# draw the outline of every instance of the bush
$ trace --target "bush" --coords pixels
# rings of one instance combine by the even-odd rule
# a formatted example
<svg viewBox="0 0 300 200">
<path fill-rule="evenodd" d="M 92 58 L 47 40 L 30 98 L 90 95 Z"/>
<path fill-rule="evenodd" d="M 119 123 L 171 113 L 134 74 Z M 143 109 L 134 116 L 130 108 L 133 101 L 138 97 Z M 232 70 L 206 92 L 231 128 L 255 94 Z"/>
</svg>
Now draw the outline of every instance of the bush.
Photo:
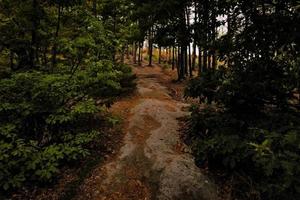
<svg viewBox="0 0 300 200">
<path fill-rule="evenodd" d="M 69 162 L 74 161 L 89 155 L 89 144 L 101 135 L 100 129 L 103 124 L 104 119 L 105 105 L 96 105 L 96 99 L 110 99 L 110 102 L 117 95 L 121 94 L 125 88 L 132 87 L 134 78 L 129 68 L 125 66 L 121 66 L 115 67 L 111 64 L 99 63 L 95 63 L 95 65 L 85 70 L 80 70 L 72 76 L 63 74 L 47 74 L 35 71 L 29 72 L 21 72 L 13 74 L 10 78 L 0 80 L 0 189 L 9 190 L 19 188 L 29 181 L 42 182 L 47 182 L 52 180 L 59 171 L 61 165 Z"/>
<path fill-rule="evenodd" d="M 234 197 L 240 199 L 300 199 L 300 141 L 299 137 L 300 131 L 300 125 L 299 102 L 296 98 L 299 88 L 296 71 L 299 70 L 299 65 L 278 60 L 251 59 L 244 63 L 238 63 L 227 69 L 222 69 L 209 70 L 190 82 L 186 90 L 186 96 L 200 99 L 200 103 L 206 103 L 206 108 L 201 110 L 197 104 L 192 109 L 192 114 L 190 118 L 187 140 L 191 145 L 198 165 L 208 165 L 209 169 L 223 172 L 229 177 L 234 177 Z"/>
<path fill-rule="evenodd" d="M 233 192 L 238 199 L 299 199 L 300 195 L 300 140 L 299 136 L 300 130 L 299 121 L 300 117 L 298 113 L 272 113 L 256 119 L 250 120 L 244 120 L 231 113 L 222 111 L 217 111 L 212 108 L 206 108 L 201 111 L 196 105 L 192 111 L 190 122 L 190 130 L 188 134 L 188 142 L 192 147 L 198 165 L 208 165 L 209 169 L 226 172 L 228 176 L 235 176 L 236 185 Z M 255 189 L 255 194 L 251 189 Z M 244 177 L 242 181 L 240 177 Z"/>
</svg>

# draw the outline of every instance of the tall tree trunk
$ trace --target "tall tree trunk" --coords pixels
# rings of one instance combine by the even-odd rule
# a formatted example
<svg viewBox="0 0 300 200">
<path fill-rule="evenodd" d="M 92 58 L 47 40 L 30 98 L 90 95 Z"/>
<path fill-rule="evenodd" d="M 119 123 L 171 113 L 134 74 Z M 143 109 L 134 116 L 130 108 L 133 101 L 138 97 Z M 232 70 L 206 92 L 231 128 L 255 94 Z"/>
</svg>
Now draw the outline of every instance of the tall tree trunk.
<svg viewBox="0 0 300 200">
<path fill-rule="evenodd" d="M 161 46 L 159 46 L 159 58 L 158 63 L 161 64 Z"/>
<path fill-rule="evenodd" d="M 29 58 L 30 63 L 30 67 L 33 68 L 35 67 L 35 63 L 37 51 L 37 38 L 38 20 L 38 4 L 37 0 L 33 0 L 32 3 L 32 7 L 33 11 L 32 16 L 32 22 L 31 39 L 31 44 Z"/>
<path fill-rule="evenodd" d="M 196 62 L 196 55 L 197 47 L 195 42 L 194 40 L 193 46 L 192 61 L 192 70 L 195 70 Z"/>
<path fill-rule="evenodd" d="M 126 44 L 126 59 L 129 59 L 129 46 L 130 45 Z"/>
<path fill-rule="evenodd" d="M 196 35 L 197 31 L 195 26 L 193 31 L 194 31 L 193 45 L 193 49 L 192 64 L 192 70 L 195 70 L 196 62 L 196 53 L 197 49 L 196 40 Z M 198 15 L 197 4 L 195 0 L 194 5 L 194 23 L 197 23 L 198 21 Z"/>
<path fill-rule="evenodd" d="M 181 74 L 182 70 L 182 62 L 181 49 L 182 48 L 178 47 L 177 52 L 177 67 L 178 81 L 180 81 L 182 76 Z"/>
<path fill-rule="evenodd" d="M 140 44 L 141 51 L 140 56 L 140 60 L 142 64 L 143 61 L 143 52 L 144 42 L 143 40 Z"/>
<path fill-rule="evenodd" d="M 206 67 L 210 69 L 212 65 L 212 61 L 211 56 L 212 58 L 211 54 L 212 55 L 211 49 L 208 50 L 208 56 L 207 54 L 208 58 L 207 61 L 208 59 L 208 67 Z"/>
<path fill-rule="evenodd" d="M 96 18 L 97 16 L 97 0 L 93 0 L 93 14 Z"/>
<path fill-rule="evenodd" d="M 56 55 L 57 57 L 57 41 L 59 33 L 60 28 L 60 24 L 62 11 L 61 12 L 62 8 L 62 6 L 59 2 L 58 7 L 58 14 L 56 28 L 54 39 L 54 42 L 52 50 L 52 72 L 56 66 L 57 62 Z"/>
<path fill-rule="evenodd" d="M 229 7 L 227 18 L 227 30 L 228 28 L 227 33 L 228 39 L 229 39 L 231 43 L 232 41 L 232 17 L 231 10 Z M 229 68 L 232 66 L 231 54 L 230 51 L 228 51 L 227 56 L 227 64 Z"/>
<path fill-rule="evenodd" d="M 133 63 L 136 64 L 137 62 L 136 55 L 137 57 L 136 53 L 137 49 L 136 44 L 136 42 L 134 42 L 133 47 Z"/>
<path fill-rule="evenodd" d="M 173 45 L 172 50 L 172 70 L 176 69 L 175 68 L 175 48 Z"/>
<path fill-rule="evenodd" d="M 186 49 L 183 45 L 180 49 L 180 75 L 179 80 L 185 79 L 184 78 L 186 73 L 185 66 L 186 68 L 185 63 L 185 54 L 186 50 L 184 49 Z"/>
<path fill-rule="evenodd" d="M 189 73 L 192 78 L 192 64 L 191 51 L 191 47 L 189 39 L 187 42 L 188 44 L 188 63 Z M 187 7 L 186 12 L 187 26 L 187 30 L 190 30 L 190 9 L 188 8 Z"/>
<path fill-rule="evenodd" d="M 217 68 L 217 60 L 215 48 L 212 53 L 212 68 L 215 69 Z"/>
<path fill-rule="evenodd" d="M 151 26 L 149 33 L 149 66 L 152 66 L 153 50 L 153 46 L 152 35 L 152 28 Z"/>
<path fill-rule="evenodd" d="M 135 42 L 133 42 L 131 46 L 131 55 L 133 58 L 134 54 Z"/>
<path fill-rule="evenodd" d="M 208 50 L 204 49 L 203 54 L 203 65 L 202 70 L 203 72 L 207 71 L 208 67 L 208 56 L 207 51 Z"/>
<path fill-rule="evenodd" d="M 188 61 L 188 50 L 186 45 L 184 48 L 184 63 L 185 75 L 188 75 L 189 73 L 189 71 L 188 66 L 189 68 Z"/>
<path fill-rule="evenodd" d="M 189 44 L 188 48 L 189 54 L 188 58 L 189 56 L 189 74 L 191 78 L 193 75 L 192 63 L 191 52 L 191 45 Z"/>
<path fill-rule="evenodd" d="M 169 56 L 168 63 L 171 64 L 172 62 L 172 47 L 170 45 L 169 50 Z"/>
<path fill-rule="evenodd" d="M 198 57 L 198 68 L 199 66 L 198 71 L 199 69 L 198 73 L 199 77 L 200 76 L 203 70 L 202 59 L 202 53 L 200 45 L 199 47 L 198 50 L 199 48 Z"/>
<path fill-rule="evenodd" d="M 204 42 L 203 57 L 203 71 L 206 71 L 208 67 L 208 36 L 209 29 L 208 27 L 209 13 L 208 4 L 208 0 L 205 0 L 203 4 L 204 11 L 203 15 L 204 31 L 204 39 L 203 37 Z"/>
<path fill-rule="evenodd" d="M 212 50 L 212 68 L 215 69 L 217 68 L 217 64 L 216 51 L 216 44 L 217 32 L 216 28 L 217 30 L 217 23 L 216 8 L 217 10 L 216 5 L 215 5 L 213 9 L 212 16 L 212 39 L 213 43 Z"/>
<path fill-rule="evenodd" d="M 179 58 L 180 60 L 179 53 L 179 47 L 180 49 L 179 45 L 176 49 L 176 65 L 178 68 L 179 64 Z"/>
<path fill-rule="evenodd" d="M 139 41 L 138 54 L 138 65 L 141 66 L 141 44 Z"/>
</svg>

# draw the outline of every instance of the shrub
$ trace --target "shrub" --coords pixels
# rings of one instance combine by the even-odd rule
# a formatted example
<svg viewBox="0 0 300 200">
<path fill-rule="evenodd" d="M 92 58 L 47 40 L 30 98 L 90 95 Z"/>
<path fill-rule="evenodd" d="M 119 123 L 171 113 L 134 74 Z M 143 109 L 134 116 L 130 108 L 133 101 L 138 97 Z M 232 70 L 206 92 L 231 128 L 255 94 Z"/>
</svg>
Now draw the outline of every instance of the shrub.
<svg viewBox="0 0 300 200">
<path fill-rule="evenodd" d="M 278 113 L 267 114 L 263 117 L 250 120 L 244 120 L 231 113 L 222 111 L 217 111 L 212 108 L 207 108 L 200 110 L 196 105 L 192 111 L 190 122 L 190 130 L 188 134 L 188 142 L 192 147 L 198 165 L 207 165 L 211 170 L 224 171 L 229 176 L 235 176 L 236 185 L 234 189 L 235 197 L 242 199 L 258 198 L 267 199 L 299 199 L 300 195 L 300 150 L 299 146 L 300 142 L 299 133 L 300 133 L 299 118 L 299 114 L 295 113 Z M 251 187 L 257 192 L 250 191 Z M 242 182 L 240 177 L 244 177 Z"/>
<path fill-rule="evenodd" d="M 47 74 L 35 71 L 29 72 L 21 72 L 13 74 L 10 78 L 0 80 L 0 188 L 6 190 L 19 188 L 29 181 L 42 182 L 47 182 L 52 180 L 59 171 L 61 165 L 69 162 L 74 161 L 89 155 L 89 144 L 94 140 L 101 136 L 101 126 L 103 126 L 105 107 L 104 103 L 96 106 L 96 99 L 110 99 L 110 102 L 117 95 L 121 94 L 125 88 L 132 87 L 134 78 L 129 68 L 125 66 L 121 66 L 115 67 L 111 64 L 99 63 L 95 63 L 95 65 L 85 70 L 80 70 L 72 76 L 65 74 Z"/>
<path fill-rule="evenodd" d="M 206 109 L 199 109 L 200 105 L 193 106 L 189 126 L 188 141 L 191 145 L 198 165 L 208 165 L 209 169 L 221 171 L 227 175 L 234 177 L 234 197 L 240 199 L 300 199 L 300 193 L 300 166 L 299 136 L 300 130 L 299 100 L 296 99 L 298 88 L 297 71 L 300 65 L 290 62 L 284 62 L 280 60 L 270 60 L 263 58 L 250 59 L 245 63 L 236 63 L 232 68 L 209 70 L 190 82 L 186 90 L 186 96 L 200 99 L 200 103 L 206 103 Z"/>
</svg>

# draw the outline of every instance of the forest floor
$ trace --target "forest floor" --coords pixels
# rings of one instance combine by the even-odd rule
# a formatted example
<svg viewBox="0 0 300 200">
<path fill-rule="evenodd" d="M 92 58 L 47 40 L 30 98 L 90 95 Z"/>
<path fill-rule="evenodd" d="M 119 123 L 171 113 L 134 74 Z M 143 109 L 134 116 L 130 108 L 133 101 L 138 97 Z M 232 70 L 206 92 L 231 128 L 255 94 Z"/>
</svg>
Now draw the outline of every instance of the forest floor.
<svg viewBox="0 0 300 200">
<path fill-rule="evenodd" d="M 163 70 L 157 66 L 151 67 L 139 66 L 135 66 L 133 69 L 138 78 L 137 83 L 137 91 L 134 95 L 120 100 L 111 108 L 111 112 L 123 119 L 123 131 L 125 135 L 121 147 L 114 156 L 108 158 L 106 162 L 95 169 L 80 188 L 75 199 L 80 200 L 146 200 L 150 199 L 169 200 L 200 200 L 217 199 L 217 191 L 216 187 L 201 171 L 196 165 L 188 147 L 181 142 L 179 129 L 180 125 L 178 118 L 180 118 L 188 115 L 188 104 L 181 102 L 183 85 L 172 82 L 174 74 L 167 70 Z"/>
</svg>

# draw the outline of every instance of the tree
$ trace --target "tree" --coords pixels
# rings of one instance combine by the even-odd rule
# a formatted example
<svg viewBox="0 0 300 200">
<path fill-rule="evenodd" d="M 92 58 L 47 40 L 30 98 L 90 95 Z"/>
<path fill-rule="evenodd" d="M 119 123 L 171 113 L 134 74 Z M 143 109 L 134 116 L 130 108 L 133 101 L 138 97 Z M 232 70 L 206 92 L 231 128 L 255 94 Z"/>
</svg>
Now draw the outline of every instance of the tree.
<svg viewBox="0 0 300 200">
<path fill-rule="evenodd" d="M 206 108 L 195 106 L 192 113 L 189 130 L 189 138 L 198 164 L 207 166 L 212 170 L 220 170 L 233 179 L 233 197 L 239 199 L 299 199 L 300 193 L 298 189 L 299 183 L 299 148 L 295 147 L 299 144 L 299 123 L 294 123 L 300 119 L 299 110 L 299 98 L 295 98 L 299 93 L 299 38 L 297 34 L 299 30 L 299 7 L 295 1 L 269 1 L 265 0 L 255 1 L 203 1 L 203 4 L 198 5 L 203 21 L 198 22 L 203 28 L 203 34 L 198 28 L 198 33 L 203 36 L 199 41 L 203 46 L 203 65 L 204 71 L 201 76 L 191 81 L 187 88 L 186 95 L 196 98 L 206 105 Z M 219 15 L 224 15 L 228 30 L 226 34 L 217 39 L 215 29 L 220 23 L 214 19 Z M 223 66 L 216 67 L 215 55 L 224 62 Z M 254 186 L 250 191 L 246 189 L 250 184 Z M 210 63 L 211 55 L 214 59 Z"/>
</svg>

